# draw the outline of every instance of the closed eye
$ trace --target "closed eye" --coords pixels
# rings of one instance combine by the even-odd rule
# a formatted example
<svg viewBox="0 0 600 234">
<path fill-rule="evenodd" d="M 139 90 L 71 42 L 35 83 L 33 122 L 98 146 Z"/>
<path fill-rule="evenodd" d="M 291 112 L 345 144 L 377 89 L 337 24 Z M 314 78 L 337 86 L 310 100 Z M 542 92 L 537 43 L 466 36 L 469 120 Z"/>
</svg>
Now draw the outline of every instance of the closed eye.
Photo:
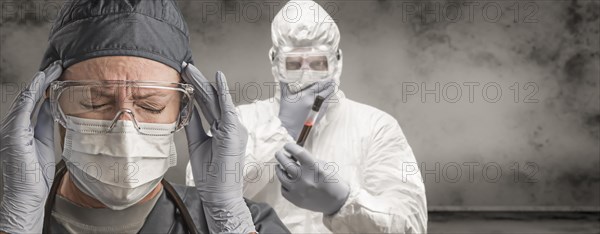
<svg viewBox="0 0 600 234">
<path fill-rule="evenodd" d="M 163 111 L 166 107 L 166 105 L 160 105 L 153 103 L 146 102 L 137 104 L 135 104 L 144 110 L 153 114 L 159 114 L 163 112 Z"/>
<path fill-rule="evenodd" d="M 80 102 L 80 105 L 87 109 L 98 110 L 105 108 L 111 104 L 112 103 L 108 103 L 110 102 L 100 104 L 96 103 L 88 103 Z"/>
</svg>

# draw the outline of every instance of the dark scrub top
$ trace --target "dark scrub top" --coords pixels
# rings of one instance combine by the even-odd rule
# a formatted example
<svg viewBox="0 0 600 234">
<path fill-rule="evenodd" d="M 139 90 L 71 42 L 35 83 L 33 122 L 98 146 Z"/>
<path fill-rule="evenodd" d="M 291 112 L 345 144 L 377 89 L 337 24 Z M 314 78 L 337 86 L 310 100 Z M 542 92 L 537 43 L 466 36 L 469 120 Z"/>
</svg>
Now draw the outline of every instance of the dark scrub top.
<svg viewBox="0 0 600 234">
<path fill-rule="evenodd" d="M 185 225 L 179 211 L 171 200 L 167 196 L 165 191 L 163 191 L 154 205 L 139 233 L 186 233 Z M 260 233 L 290 233 L 289 231 L 278 217 L 275 211 L 269 205 L 262 203 L 256 203 L 249 200 L 245 200 L 251 213 L 256 229 Z M 208 226 L 205 219 L 203 205 L 195 188 L 186 186 L 173 184 L 175 190 L 181 198 L 188 210 L 196 226 L 197 230 L 201 233 L 208 233 Z M 69 233 L 53 216 L 50 222 L 50 229 L 51 233 Z M 82 208 L 83 213 L 86 208 Z"/>
</svg>

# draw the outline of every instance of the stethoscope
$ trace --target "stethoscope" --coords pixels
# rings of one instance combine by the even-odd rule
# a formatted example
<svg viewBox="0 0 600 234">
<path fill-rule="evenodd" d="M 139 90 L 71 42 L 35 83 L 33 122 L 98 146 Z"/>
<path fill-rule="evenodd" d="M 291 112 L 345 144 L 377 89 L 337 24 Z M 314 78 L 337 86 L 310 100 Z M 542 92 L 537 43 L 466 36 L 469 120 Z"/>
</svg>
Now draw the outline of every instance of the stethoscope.
<svg viewBox="0 0 600 234">
<path fill-rule="evenodd" d="M 66 167 L 65 162 L 61 160 L 57 165 L 56 168 L 58 168 L 54 179 L 55 183 L 53 183 L 51 188 L 47 199 L 45 205 L 45 212 L 43 228 L 42 233 L 49 234 L 51 233 L 50 228 L 51 218 L 51 214 L 60 182 L 66 173 Z M 184 224 L 190 234 L 197 234 L 198 232 L 190 215 L 189 212 L 180 197 L 170 183 L 163 179 L 161 182 L 166 192 L 167 197 L 171 199 L 175 204 L 176 208 L 180 211 L 184 222 Z"/>
</svg>

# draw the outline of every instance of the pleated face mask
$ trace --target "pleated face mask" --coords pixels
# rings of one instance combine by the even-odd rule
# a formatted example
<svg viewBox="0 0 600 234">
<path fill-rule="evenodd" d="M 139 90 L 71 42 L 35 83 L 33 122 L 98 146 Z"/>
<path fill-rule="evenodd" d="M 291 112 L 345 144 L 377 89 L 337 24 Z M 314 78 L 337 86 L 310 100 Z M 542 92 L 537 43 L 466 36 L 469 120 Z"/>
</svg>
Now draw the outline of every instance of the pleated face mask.
<svg viewBox="0 0 600 234">
<path fill-rule="evenodd" d="M 85 193 L 95 198 L 112 210 L 121 210 L 127 208 L 137 203 L 150 193 L 160 182 L 169 167 L 176 165 L 176 154 L 173 131 L 176 127 L 176 123 L 169 124 L 149 123 L 136 123 L 126 120 L 111 121 L 80 118 L 67 116 L 66 123 L 69 127 L 66 131 L 63 155 L 70 173 L 76 186 Z M 110 126 L 110 132 L 106 129 Z"/>
</svg>

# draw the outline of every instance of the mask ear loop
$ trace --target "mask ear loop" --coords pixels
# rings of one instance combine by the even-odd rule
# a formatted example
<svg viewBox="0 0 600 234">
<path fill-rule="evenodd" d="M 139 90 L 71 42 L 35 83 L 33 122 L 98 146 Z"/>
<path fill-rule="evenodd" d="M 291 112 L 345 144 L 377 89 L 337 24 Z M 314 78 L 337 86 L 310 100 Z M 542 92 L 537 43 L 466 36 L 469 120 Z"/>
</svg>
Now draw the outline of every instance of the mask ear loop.
<svg viewBox="0 0 600 234">
<path fill-rule="evenodd" d="M 132 121 L 136 130 L 140 133 L 140 128 L 135 117 L 134 112 L 129 109 L 121 109 L 115 116 L 112 121 L 111 124 L 107 130 L 107 132 L 110 132 L 115 126 L 117 122 L 119 117 L 123 114 L 126 113 L 130 115 L 132 119 Z"/>
</svg>

